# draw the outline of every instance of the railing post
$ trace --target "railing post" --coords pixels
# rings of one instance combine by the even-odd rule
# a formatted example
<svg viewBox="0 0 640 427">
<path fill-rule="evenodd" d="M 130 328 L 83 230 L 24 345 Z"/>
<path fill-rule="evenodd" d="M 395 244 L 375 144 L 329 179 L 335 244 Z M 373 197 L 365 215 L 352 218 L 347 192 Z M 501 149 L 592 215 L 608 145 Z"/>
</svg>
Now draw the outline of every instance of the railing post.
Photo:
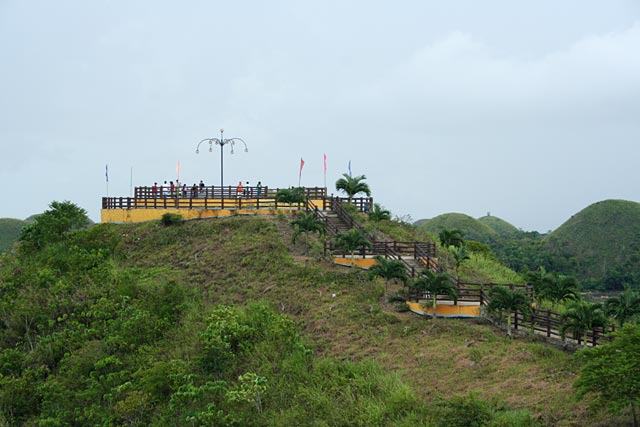
<svg viewBox="0 0 640 427">
<path fill-rule="evenodd" d="M 518 312 L 516 309 L 514 312 L 514 329 L 517 330 L 518 328 Z"/>
<path fill-rule="evenodd" d="M 546 310 L 546 329 L 547 337 L 550 337 L 551 335 L 551 318 L 550 310 Z"/>
</svg>

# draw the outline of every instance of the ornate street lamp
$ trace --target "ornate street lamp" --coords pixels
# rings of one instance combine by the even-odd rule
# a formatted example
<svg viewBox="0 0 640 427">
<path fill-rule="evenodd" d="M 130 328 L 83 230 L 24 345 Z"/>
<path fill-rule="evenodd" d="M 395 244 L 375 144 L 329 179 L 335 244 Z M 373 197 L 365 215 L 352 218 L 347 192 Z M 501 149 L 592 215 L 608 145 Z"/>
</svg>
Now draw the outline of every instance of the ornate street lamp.
<svg viewBox="0 0 640 427">
<path fill-rule="evenodd" d="M 219 138 L 206 138 L 200 141 L 196 149 L 196 153 L 199 153 L 199 148 L 202 143 L 205 142 L 209 143 L 210 146 L 209 151 L 212 152 L 214 144 L 220 146 L 221 156 L 221 192 L 223 187 L 223 168 L 224 164 L 223 149 L 225 145 L 229 144 L 231 148 L 231 154 L 234 154 L 233 148 L 236 142 L 241 142 L 245 148 L 244 152 L 249 152 L 246 143 L 240 138 L 232 138 L 224 139 L 223 135 L 224 129 L 220 129 L 221 137 Z"/>
</svg>

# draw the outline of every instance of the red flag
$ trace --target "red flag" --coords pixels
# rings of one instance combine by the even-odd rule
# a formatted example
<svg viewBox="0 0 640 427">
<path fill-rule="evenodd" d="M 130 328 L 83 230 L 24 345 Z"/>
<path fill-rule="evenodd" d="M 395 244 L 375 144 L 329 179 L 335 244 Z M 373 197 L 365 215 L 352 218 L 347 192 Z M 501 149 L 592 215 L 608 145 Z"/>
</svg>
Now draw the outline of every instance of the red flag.
<svg viewBox="0 0 640 427">
<path fill-rule="evenodd" d="M 303 159 L 301 158 L 300 163 L 299 178 L 301 175 L 301 173 L 305 163 Z"/>
<path fill-rule="evenodd" d="M 176 170 L 178 182 L 180 179 L 180 161 L 178 159 L 176 166 Z"/>
<path fill-rule="evenodd" d="M 327 157 L 325 152 L 324 157 L 324 171 L 326 174 L 327 168 Z"/>
</svg>

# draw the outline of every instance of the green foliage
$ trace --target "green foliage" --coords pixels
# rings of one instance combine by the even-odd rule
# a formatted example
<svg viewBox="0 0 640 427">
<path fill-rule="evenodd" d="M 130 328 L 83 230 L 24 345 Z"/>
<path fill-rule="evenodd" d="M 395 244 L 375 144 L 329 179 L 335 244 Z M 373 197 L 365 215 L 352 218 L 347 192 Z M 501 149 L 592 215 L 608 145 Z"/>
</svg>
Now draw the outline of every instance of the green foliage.
<svg viewBox="0 0 640 427">
<path fill-rule="evenodd" d="M 417 280 L 412 284 L 412 288 L 419 291 L 427 293 L 430 295 L 433 312 L 433 318 L 437 317 L 437 299 L 439 295 L 447 295 L 457 303 L 457 291 L 452 281 L 452 277 L 445 273 L 436 273 L 430 270 L 422 270 Z"/>
<path fill-rule="evenodd" d="M 166 213 L 162 215 L 161 220 L 161 224 L 168 227 L 169 226 L 178 225 L 182 223 L 183 222 L 183 218 L 181 214 L 175 213 Z"/>
<path fill-rule="evenodd" d="M 604 327 L 608 322 L 601 305 L 587 302 L 580 300 L 572 302 L 568 307 L 567 311 L 563 314 L 562 319 L 563 323 L 560 332 L 564 338 L 566 332 L 572 332 L 574 339 L 582 339 L 583 346 L 587 347 L 587 334 L 597 327 Z"/>
<path fill-rule="evenodd" d="M 489 294 L 489 303 L 487 308 L 490 313 L 496 314 L 507 317 L 507 328 L 508 336 L 512 338 L 511 323 L 511 314 L 515 312 L 520 312 L 528 315 L 531 311 L 531 302 L 527 294 L 521 290 L 513 290 L 505 286 L 497 286 L 492 288 Z"/>
<path fill-rule="evenodd" d="M 306 198 L 304 191 L 304 188 L 300 187 L 296 187 L 298 188 L 282 189 L 278 190 L 276 194 L 275 198 L 278 203 L 296 204 L 305 202 Z"/>
<path fill-rule="evenodd" d="M 349 201 L 356 195 L 362 193 L 366 194 L 367 196 L 371 196 L 371 191 L 368 185 L 364 181 L 367 177 L 364 175 L 353 177 L 346 173 L 344 173 L 342 178 L 338 179 L 335 185 L 337 191 L 342 191 L 348 195 Z"/>
<path fill-rule="evenodd" d="M 48 206 L 51 208 L 35 218 L 34 222 L 23 228 L 21 232 L 20 239 L 24 244 L 27 250 L 35 249 L 39 249 L 51 243 L 61 241 L 66 233 L 84 228 L 90 224 L 90 221 L 85 210 L 68 201 L 60 202 L 54 201 Z"/>
<path fill-rule="evenodd" d="M 640 288 L 638 245 L 640 234 L 640 203 L 621 200 L 605 200 L 591 205 L 574 215 L 545 239 L 546 248 L 559 265 L 552 270 L 574 275 L 580 280 L 590 279 L 596 282 L 606 281 L 606 289 L 621 290 L 626 285 Z"/>
<path fill-rule="evenodd" d="M 409 279 L 406 267 L 400 260 L 392 259 L 387 259 L 377 254 L 374 258 L 376 262 L 369 270 L 370 277 L 380 277 L 387 281 L 398 280 L 405 285 L 408 283 Z"/>
<path fill-rule="evenodd" d="M 579 376 L 574 385 L 578 393 L 578 398 L 582 398 L 586 395 L 591 395 L 595 398 L 595 402 L 602 405 L 612 412 L 619 413 L 624 409 L 632 406 L 634 414 L 640 399 L 640 357 L 640 326 L 628 324 L 616 332 L 613 339 L 610 343 L 592 348 L 582 350 L 575 355 L 583 364 L 579 372 Z M 634 426 L 638 421 L 634 419 Z"/>
<path fill-rule="evenodd" d="M 459 229 L 443 229 L 438 233 L 440 243 L 443 247 L 448 248 L 452 246 L 458 248 L 464 245 L 464 233 Z"/>
<path fill-rule="evenodd" d="M 605 310 L 606 314 L 614 318 L 621 327 L 625 322 L 636 320 L 640 314 L 640 292 L 635 290 L 627 289 L 617 296 L 608 298 L 605 302 Z"/>
<path fill-rule="evenodd" d="M 540 425 L 532 416 L 529 412 L 525 410 L 513 411 L 504 405 L 496 404 L 481 398 L 475 393 L 470 393 L 465 396 L 461 396 L 445 401 L 439 401 L 437 404 L 437 418 L 435 424 L 436 427 L 535 427 Z"/>
<path fill-rule="evenodd" d="M 301 213 L 296 216 L 298 217 L 291 222 L 291 226 L 295 229 L 292 239 L 294 243 L 300 234 L 306 234 L 305 235 L 316 233 L 320 235 L 326 234 L 325 224 L 319 220 L 318 216 L 313 212 L 309 212 L 307 213 Z"/>
<path fill-rule="evenodd" d="M 391 220 L 391 215 L 390 211 L 386 210 L 378 203 L 374 203 L 373 208 L 368 212 L 368 216 L 369 220 L 374 222 L 387 221 Z"/>
<path fill-rule="evenodd" d="M 470 253 L 465 244 L 458 247 L 452 245 L 449 248 L 449 252 L 453 255 L 455 262 L 455 267 L 457 271 L 463 263 L 465 261 L 470 259 Z"/>
<path fill-rule="evenodd" d="M 352 262 L 354 262 L 355 256 L 355 251 L 362 248 L 371 247 L 371 243 L 365 236 L 362 230 L 358 229 L 351 229 L 345 233 L 338 233 L 335 237 L 335 244 L 336 248 L 344 250 L 350 253 L 351 255 Z"/>
<path fill-rule="evenodd" d="M 21 233 L 21 231 L 27 224 L 27 222 L 18 219 L 8 218 L 0 218 L 0 253 L 8 250 L 12 247 L 13 243 L 17 241 Z"/>
</svg>

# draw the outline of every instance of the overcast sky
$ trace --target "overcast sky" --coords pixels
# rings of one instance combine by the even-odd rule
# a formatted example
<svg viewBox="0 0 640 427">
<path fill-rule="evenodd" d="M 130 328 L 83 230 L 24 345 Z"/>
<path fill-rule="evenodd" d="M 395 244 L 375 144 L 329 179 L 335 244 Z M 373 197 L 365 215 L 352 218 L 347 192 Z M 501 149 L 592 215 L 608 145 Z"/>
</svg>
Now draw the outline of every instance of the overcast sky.
<svg viewBox="0 0 640 427">
<path fill-rule="evenodd" d="M 226 137 L 241 137 L 250 150 L 225 151 L 225 184 L 258 180 L 271 187 L 297 186 L 300 158 L 304 158 L 303 186 L 323 186 L 323 153 L 327 153 L 327 182 L 330 192 L 351 161 L 353 175 L 365 174 L 375 199 L 395 215 L 422 219 L 453 211 L 479 217 L 489 212 L 523 229 L 545 232 L 557 228 L 572 215 L 594 202 L 611 198 L 640 201 L 638 166 L 640 154 L 640 4 L 639 0 L 433 1 L 182 1 L 50 1 L 0 0 L 0 181 L 2 185 L 0 217 L 22 218 L 46 210 L 52 200 L 69 200 L 86 209 L 94 221 L 100 220 L 101 198 L 106 195 L 105 164 L 109 164 L 109 196 L 129 196 L 132 175 L 134 186 L 175 179 L 178 160 L 182 182 L 220 185 L 220 152 L 194 151 L 201 138 L 218 136 L 222 127 Z"/>
</svg>

